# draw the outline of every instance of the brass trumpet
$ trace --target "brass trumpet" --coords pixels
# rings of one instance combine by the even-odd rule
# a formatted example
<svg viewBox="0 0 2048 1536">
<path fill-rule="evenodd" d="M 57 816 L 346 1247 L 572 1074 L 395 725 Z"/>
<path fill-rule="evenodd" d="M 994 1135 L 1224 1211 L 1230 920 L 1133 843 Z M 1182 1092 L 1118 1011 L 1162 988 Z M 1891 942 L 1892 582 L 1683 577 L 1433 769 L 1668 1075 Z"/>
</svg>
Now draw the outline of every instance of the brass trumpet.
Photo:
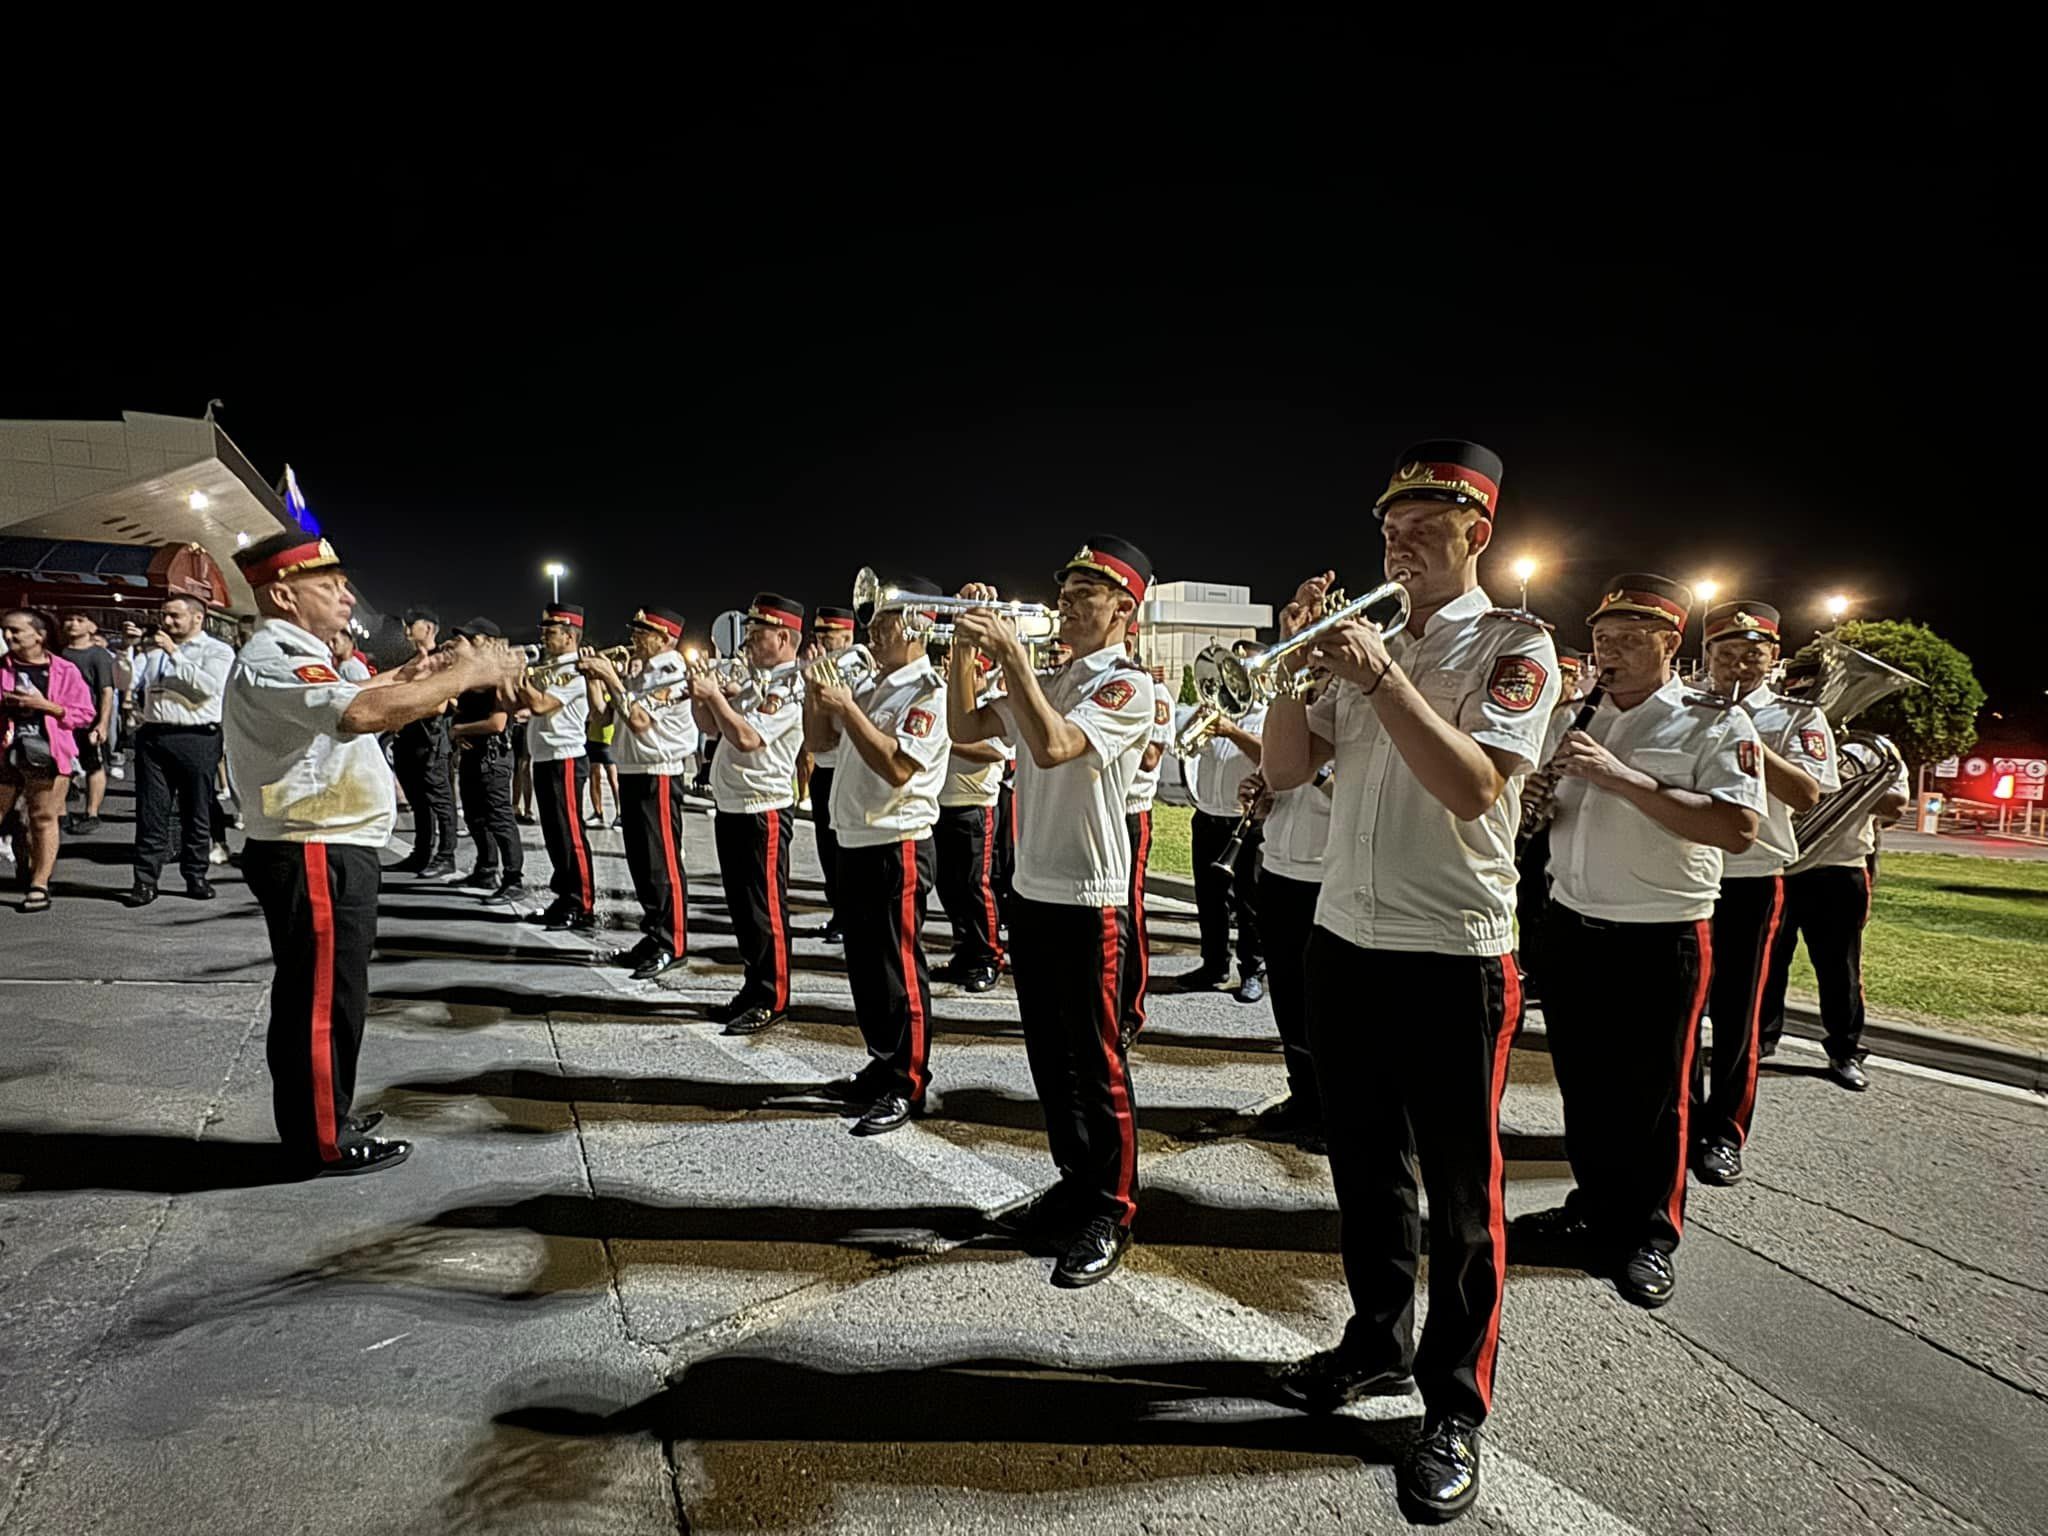
<svg viewBox="0 0 2048 1536">
<path fill-rule="evenodd" d="M 851 690 L 857 689 L 876 674 L 877 665 L 872 654 L 864 645 L 856 644 L 845 649 L 816 656 L 803 670 L 807 684 L 819 687 L 841 686 Z"/>
<path fill-rule="evenodd" d="M 1213 644 L 1200 651 L 1192 665 L 1199 706 L 1172 742 L 1171 749 L 1178 758 L 1185 760 L 1199 755 L 1224 719 L 1239 720 L 1250 710 L 1251 702 L 1230 690 L 1224 678 L 1221 662 L 1231 656 L 1228 647 Z"/>
</svg>

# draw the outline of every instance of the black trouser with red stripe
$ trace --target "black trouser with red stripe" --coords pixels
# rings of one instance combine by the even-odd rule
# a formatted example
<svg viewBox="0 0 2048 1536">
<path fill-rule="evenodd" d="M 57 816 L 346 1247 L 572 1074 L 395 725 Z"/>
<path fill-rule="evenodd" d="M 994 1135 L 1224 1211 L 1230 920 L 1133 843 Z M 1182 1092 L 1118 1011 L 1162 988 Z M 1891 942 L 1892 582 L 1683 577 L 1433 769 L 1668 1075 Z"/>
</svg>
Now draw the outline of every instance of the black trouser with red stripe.
<svg viewBox="0 0 2048 1536">
<path fill-rule="evenodd" d="M 1761 1007 L 1760 1048 L 1765 1053 L 1775 1050 L 1784 1030 L 1784 999 L 1790 966 L 1800 938 L 1803 934 L 1816 976 L 1826 1051 L 1831 1060 L 1861 1059 L 1865 1009 L 1862 975 L 1862 932 L 1868 920 L 1871 901 L 1871 879 L 1867 864 L 1819 867 L 1785 878 L 1785 906 L 1771 955 Z"/>
<path fill-rule="evenodd" d="M 932 886 L 935 854 L 931 839 L 838 849 L 840 889 L 848 896 L 844 950 L 857 1021 L 873 1062 L 886 1066 L 891 1074 L 883 1090 L 920 1102 L 929 1083 L 930 976 L 921 940 L 926 898 Z"/>
<path fill-rule="evenodd" d="M 1146 1021 L 1146 1005 L 1149 982 L 1149 940 L 1146 928 L 1144 901 L 1147 864 L 1152 838 L 1152 813 L 1150 809 L 1125 815 L 1131 866 L 1126 907 L 1133 949 L 1130 963 L 1125 966 L 1120 994 L 1120 1022 L 1125 1045 L 1135 1039 Z"/>
<path fill-rule="evenodd" d="M 1298 1108 L 1318 1124 L 1321 1114 L 1320 1082 L 1309 1035 L 1307 985 L 1307 948 L 1315 927 L 1314 919 L 1321 883 L 1280 876 L 1262 866 L 1258 874 L 1256 896 L 1261 934 L 1266 947 L 1269 994 L 1281 1042 L 1290 1095 Z"/>
<path fill-rule="evenodd" d="M 1325 1132 L 1341 1222 L 1341 1251 L 1354 1309 L 1341 1347 L 1362 1368 L 1412 1368 L 1431 1420 L 1454 1413 L 1477 1423 L 1489 1412 L 1506 1271 L 1503 1156 L 1497 1129 L 1509 1055 L 1521 1012 L 1518 973 L 1511 958 L 1365 949 L 1316 927 L 1307 944 L 1308 1025 L 1318 1077 L 1342 1097 L 1342 1111 L 1325 1117 Z M 1416 1175 L 1417 1160 L 1429 1199 L 1429 1308 L 1419 1349 L 1413 1339 L 1416 1281 L 1422 1242 Z"/>
<path fill-rule="evenodd" d="M 829 765 L 814 766 L 809 782 L 809 794 L 812 807 L 814 838 L 822 875 L 823 888 L 832 927 L 843 928 L 838 894 L 839 890 L 838 869 L 840 846 L 831 822 L 830 807 L 835 768 Z"/>
<path fill-rule="evenodd" d="M 952 963 L 962 969 L 1000 966 L 1002 958 L 994 879 L 999 835 L 997 804 L 982 806 L 941 807 L 933 831 L 937 894 L 952 927 Z"/>
<path fill-rule="evenodd" d="M 1553 899 L 1546 928 L 1543 1008 L 1552 1063 L 1563 1101 L 1567 1151 L 1577 1186 L 1570 1200 L 1607 1239 L 1628 1250 L 1647 1245 L 1671 1254 L 1681 1238 L 1690 1143 L 1689 1115 L 1692 1063 L 1713 967 L 1710 921 L 1621 923 L 1589 919 Z"/>
<path fill-rule="evenodd" d="M 790 994 L 790 949 L 787 889 L 792 808 L 755 813 L 718 812 L 714 821 L 715 842 L 724 894 L 738 951 L 745 968 L 745 979 L 735 1002 L 742 1008 L 766 1007 L 778 1012 L 787 1008 Z"/>
<path fill-rule="evenodd" d="M 1744 1145 L 1752 1123 L 1756 1096 L 1760 1013 L 1772 943 L 1781 920 L 1784 886 L 1782 876 L 1724 878 L 1712 918 L 1712 949 L 1715 957 L 1707 1011 L 1713 1022 L 1713 1045 L 1709 1058 L 1696 1053 L 1692 1085 L 1692 1135 L 1695 1143 L 1725 1142 L 1737 1147 Z"/>
<path fill-rule="evenodd" d="M 1203 970 L 1221 972 L 1228 969 L 1231 952 L 1231 925 L 1236 919 L 1236 951 L 1241 977 L 1262 972 L 1264 957 L 1260 932 L 1252 901 L 1252 890 L 1262 836 L 1256 828 L 1249 829 L 1229 870 L 1214 865 L 1239 825 L 1240 817 L 1216 815 L 1198 810 L 1192 816 L 1191 838 Z"/>
<path fill-rule="evenodd" d="M 368 1001 L 368 965 L 375 937 L 380 874 L 377 850 L 349 845 L 250 840 L 244 850 L 241 868 L 264 913 L 275 965 L 266 1048 L 277 1128 L 289 1155 L 311 1161 L 335 1161 L 340 1147 L 353 1139 L 343 1126 L 351 1107 Z"/>
<path fill-rule="evenodd" d="M 1051 1154 L 1081 1220 L 1104 1214 L 1127 1228 L 1135 1215 L 1137 1192 L 1135 1106 L 1119 1031 L 1121 970 L 1130 947 L 1127 910 L 1040 902 L 1016 895 L 1010 919 L 1011 957 L 1031 1074 L 1044 1111 Z"/>
<path fill-rule="evenodd" d="M 550 887 L 560 902 L 570 904 L 585 912 L 594 911 L 594 870 L 580 808 L 590 769 L 586 758 L 581 756 L 547 761 L 536 759 L 532 766 L 536 807 L 552 869 Z"/>
<path fill-rule="evenodd" d="M 643 912 L 640 928 L 673 957 L 682 958 L 687 954 L 686 906 L 687 900 L 683 828 L 684 802 L 680 784 L 675 775 L 621 771 L 619 781 L 620 812 L 626 859 L 635 894 Z"/>
</svg>

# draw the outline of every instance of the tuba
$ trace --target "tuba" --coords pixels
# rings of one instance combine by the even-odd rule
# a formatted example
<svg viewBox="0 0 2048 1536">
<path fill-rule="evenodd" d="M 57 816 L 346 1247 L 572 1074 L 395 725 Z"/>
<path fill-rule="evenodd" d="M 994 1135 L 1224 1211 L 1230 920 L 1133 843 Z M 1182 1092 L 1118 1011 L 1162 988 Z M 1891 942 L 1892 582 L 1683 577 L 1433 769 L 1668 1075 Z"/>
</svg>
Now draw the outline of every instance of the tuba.
<svg viewBox="0 0 2048 1536">
<path fill-rule="evenodd" d="M 1199 705 L 1172 742 L 1171 751 L 1184 761 L 1199 754 L 1208 743 L 1221 721 L 1242 719 L 1252 707 L 1251 701 L 1233 691 L 1225 680 L 1223 662 L 1231 658 L 1229 648 L 1212 643 L 1198 654 L 1192 665 Z"/>
<path fill-rule="evenodd" d="M 1903 689 L 1926 686 L 1920 680 L 1842 642 L 1824 636 L 1815 641 L 1816 657 L 1789 665 L 1777 689 L 1781 696 L 1807 703 L 1817 710 L 1836 731 L 1841 788 L 1791 819 L 1799 854 L 1785 872 L 1789 876 L 1838 860 L 1905 767 L 1903 756 L 1889 738 L 1874 732 L 1844 730 L 1848 723 L 1872 705 Z"/>
</svg>

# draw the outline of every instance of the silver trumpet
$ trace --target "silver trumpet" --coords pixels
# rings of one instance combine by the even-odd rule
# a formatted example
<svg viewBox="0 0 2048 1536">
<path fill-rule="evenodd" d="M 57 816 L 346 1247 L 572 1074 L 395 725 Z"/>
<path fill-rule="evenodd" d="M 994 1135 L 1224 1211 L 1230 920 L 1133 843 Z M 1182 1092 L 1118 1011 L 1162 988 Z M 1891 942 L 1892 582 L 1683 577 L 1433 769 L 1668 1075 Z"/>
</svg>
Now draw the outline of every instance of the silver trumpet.
<svg viewBox="0 0 2048 1536">
<path fill-rule="evenodd" d="M 804 669 L 804 680 L 813 687 L 840 686 L 855 691 L 877 673 L 878 666 L 872 654 L 864 644 L 856 644 L 841 650 L 817 655 Z"/>
<path fill-rule="evenodd" d="M 1009 618 L 1026 644 L 1049 641 L 1058 633 L 1058 611 L 1042 604 L 1002 599 L 974 599 L 945 595 L 905 592 L 895 585 L 884 582 L 872 568 L 862 568 L 855 581 L 851 603 L 857 613 L 906 610 L 911 631 L 937 643 L 950 640 L 957 615 L 970 612 L 996 613 Z"/>
<path fill-rule="evenodd" d="M 1340 592 L 1324 599 L 1322 615 L 1296 634 L 1245 659 L 1226 653 L 1219 661 L 1222 683 L 1229 696 L 1253 704 L 1270 703 L 1274 698 L 1298 692 L 1313 668 L 1306 664 L 1309 653 L 1322 638 L 1344 623 L 1358 621 L 1376 629 L 1383 639 L 1399 634 L 1407 625 L 1411 603 L 1406 589 L 1397 582 L 1387 582 L 1358 598 L 1346 601 Z"/>
</svg>

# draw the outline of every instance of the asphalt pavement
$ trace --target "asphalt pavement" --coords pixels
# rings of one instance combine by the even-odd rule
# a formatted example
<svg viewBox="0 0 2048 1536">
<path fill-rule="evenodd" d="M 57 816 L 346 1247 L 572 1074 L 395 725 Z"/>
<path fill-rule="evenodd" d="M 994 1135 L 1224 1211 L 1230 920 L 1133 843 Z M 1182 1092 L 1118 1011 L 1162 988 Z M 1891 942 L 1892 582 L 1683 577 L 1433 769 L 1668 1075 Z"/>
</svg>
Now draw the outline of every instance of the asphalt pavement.
<svg viewBox="0 0 2048 1536">
<path fill-rule="evenodd" d="M 1388 1472 L 1420 1404 L 1398 1398 L 1334 1418 L 1295 1415 L 1261 1396 L 1262 1366 L 1333 1342 L 1347 1313 L 1326 1164 L 1258 1128 L 1283 1079 L 1269 1009 L 1216 993 L 1158 996 L 1133 1058 L 1144 1188 L 1132 1258 L 1112 1282 L 1077 1294 L 1048 1286 L 1048 1264 L 991 1237 L 987 1217 L 1051 1180 L 1010 989 L 936 1001 L 934 1114 L 898 1134 L 863 1142 L 804 1091 L 861 1061 L 840 953 L 826 947 L 809 829 L 796 840 L 797 988 L 792 1020 L 752 1040 L 726 1038 L 702 1016 L 737 985 L 706 818 L 689 817 L 691 968 L 651 985 L 603 963 L 633 938 L 617 833 L 595 832 L 606 933 L 551 936 L 452 889 L 388 880 L 359 1102 L 418 1145 L 408 1164 L 366 1179 L 283 1182 L 272 1158 L 264 1043 L 267 961 L 261 917 L 232 869 L 217 901 L 124 909 L 126 822 L 73 845 L 47 916 L 0 907 L 0 1533 L 881 1532 L 1368 1532 L 1402 1530 Z M 1693 1191 L 1674 1304 L 1645 1314 L 1587 1273 L 1514 1265 L 1480 1503 L 1462 1529 L 1529 1536 L 1646 1533 L 2040 1532 L 2048 1501 L 2048 1118 L 2041 1099 L 1875 1062 L 1867 1095 L 1834 1089 L 1799 1044 L 1767 1071 L 1744 1184 Z M 1551 1205 L 1567 1188 L 1557 1094 L 1541 1051 L 1515 1052 L 1504 1116 L 1511 1211 Z M 1189 915 L 1161 902 L 1152 929 L 1157 974 L 1195 964 Z"/>
</svg>

